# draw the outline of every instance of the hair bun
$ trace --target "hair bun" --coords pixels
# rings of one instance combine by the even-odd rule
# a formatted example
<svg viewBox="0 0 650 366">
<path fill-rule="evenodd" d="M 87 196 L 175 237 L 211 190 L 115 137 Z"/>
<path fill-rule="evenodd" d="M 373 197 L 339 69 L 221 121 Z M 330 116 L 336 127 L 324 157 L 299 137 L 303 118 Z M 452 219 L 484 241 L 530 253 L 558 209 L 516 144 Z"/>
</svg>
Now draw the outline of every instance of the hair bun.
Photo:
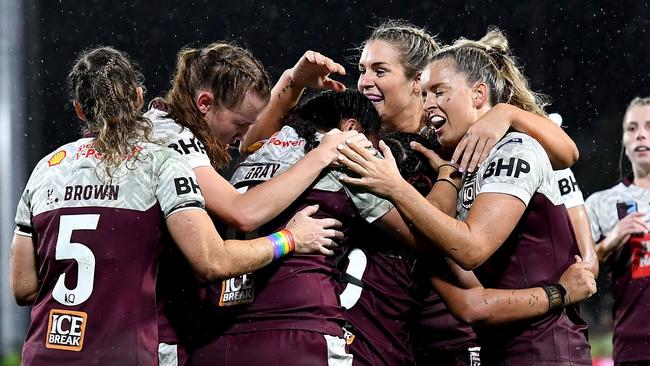
<svg viewBox="0 0 650 366">
<path fill-rule="evenodd" d="M 503 55 L 508 55 L 510 51 L 508 41 L 506 37 L 502 31 L 496 27 L 492 26 L 488 28 L 488 32 L 477 42 L 485 48 L 485 50 L 491 53 L 497 53 Z"/>
</svg>

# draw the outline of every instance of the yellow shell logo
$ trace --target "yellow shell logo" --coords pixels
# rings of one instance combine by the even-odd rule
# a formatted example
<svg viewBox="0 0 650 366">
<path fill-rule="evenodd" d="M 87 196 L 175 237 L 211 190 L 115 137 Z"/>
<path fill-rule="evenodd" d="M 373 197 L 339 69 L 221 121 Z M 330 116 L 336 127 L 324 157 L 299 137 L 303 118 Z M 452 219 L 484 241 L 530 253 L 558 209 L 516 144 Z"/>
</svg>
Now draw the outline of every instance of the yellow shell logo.
<svg viewBox="0 0 650 366">
<path fill-rule="evenodd" d="M 48 161 L 48 166 L 52 166 L 60 164 L 62 160 L 66 157 L 66 151 L 64 150 L 63 150 L 56 152 Z"/>
</svg>

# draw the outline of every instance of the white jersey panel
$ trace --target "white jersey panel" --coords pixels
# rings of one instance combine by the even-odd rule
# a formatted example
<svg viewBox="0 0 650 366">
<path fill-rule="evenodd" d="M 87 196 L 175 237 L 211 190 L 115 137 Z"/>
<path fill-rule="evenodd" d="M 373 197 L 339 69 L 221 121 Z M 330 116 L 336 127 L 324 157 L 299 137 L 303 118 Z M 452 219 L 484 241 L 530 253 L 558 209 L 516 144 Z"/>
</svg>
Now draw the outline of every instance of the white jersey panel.
<svg viewBox="0 0 650 366">
<path fill-rule="evenodd" d="M 482 193 L 503 193 L 517 197 L 527 206 L 532 196 L 537 192 L 545 195 L 553 204 L 557 205 L 562 203 L 552 167 L 546 153 L 538 142 L 527 135 L 515 132 L 511 132 L 506 135 L 491 151 L 487 158 L 479 167 L 476 173 L 466 175 L 460 194 L 457 206 L 459 219 L 465 220 L 476 197 Z"/>
<path fill-rule="evenodd" d="M 567 209 L 579 206 L 584 204 L 584 200 L 583 195 L 573 173 L 570 168 L 568 168 L 563 170 L 555 171 L 555 177 L 563 202 Z"/>
<path fill-rule="evenodd" d="M 173 120 L 167 117 L 167 112 L 161 111 L 153 108 L 146 112 L 144 116 L 151 120 L 153 125 L 152 138 L 153 141 L 167 146 L 182 155 L 190 165 L 193 168 L 205 166 L 211 166 L 210 160 L 204 145 L 188 128 L 184 128 Z"/>
<path fill-rule="evenodd" d="M 37 164 L 31 175 L 19 202 L 16 217 L 16 223 L 20 229 L 32 227 L 32 217 L 45 212 L 68 207 L 107 207 L 146 211 L 158 202 L 166 216 L 178 209 L 190 207 L 204 207 L 204 201 L 195 178 L 193 171 L 183 159 L 171 150 L 155 144 L 145 144 L 114 172 L 110 179 L 104 176 L 104 169 L 90 138 L 84 138 L 61 147 L 48 155 Z"/>
<path fill-rule="evenodd" d="M 237 188 L 268 180 L 287 170 L 299 160 L 305 156 L 304 147 L 305 141 L 295 131 L 292 127 L 285 126 L 262 145 L 259 149 L 249 156 L 238 166 L 233 175 L 230 182 Z M 330 169 L 327 174 L 321 177 L 314 185 L 314 189 L 334 192 L 344 189 L 363 218 L 368 222 L 373 222 L 394 207 L 390 202 L 370 193 L 345 186 L 338 179 L 343 173 L 338 170 Z M 317 134 L 317 139 L 322 138 L 322 134 Z"/>
</svg>

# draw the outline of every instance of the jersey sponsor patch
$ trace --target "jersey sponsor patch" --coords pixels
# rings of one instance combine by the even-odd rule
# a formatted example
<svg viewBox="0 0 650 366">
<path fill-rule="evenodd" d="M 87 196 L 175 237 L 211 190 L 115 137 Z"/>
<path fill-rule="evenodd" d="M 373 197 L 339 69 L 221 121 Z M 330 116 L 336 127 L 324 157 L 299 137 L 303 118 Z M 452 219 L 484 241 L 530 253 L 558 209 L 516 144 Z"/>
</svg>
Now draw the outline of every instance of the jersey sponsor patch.
<svg viewBox="0 0 650 366">
<path fill-rule="evenodd" d="M 65 150 L 61 150 L 57 152 L 47 161 L 49 167 L 55 166 L 59 164 L 63 161 L 67 154 Z"/>
<path fill-rule="evenodd" d="M 473 203 L 476 197 L 478 188 L 476 182 L 477 175 L 475 171 L 474 173 L 467 173 L 462 189 L 461 195 L 461 199 L 462 207 L 469 210 Z"/>
<path fill-rule="evenodd" d="M 47 348 L 78 352 L 82 350 L 87 322 L 87 314 L 84 312 L 55 309 L 51 309 L 49 316 L 48 327 L 45 343 Z"/>
<path fill-rule="evenodd" d="M 254 280 L 253 273 L 249 273 L 222 281 L 222 289 L 219 302 L 219 306 L 222 307 L 244 304 L 248 304 L 253 302 L 255 293 L 254 290 Z"/>
<path fill-rule="evenodd" d="M 558 185 L 560 192 L 562 196 L 565 196 L 573 192 L 581 191 L 580 190 L 578 184 L 574 176 L 572 174 L 571 176 L 559 179 L 558 181 Z"/>
<path fill-rule="evenodd" d="M 197 195 L 200 191 L 200 187 L 195 181 L 193 177 L 179 177 L 174 179 L 174 183 L 177 196 L 178 195 L 182 195 L 187 194 L 191 192 Z"/>
<path fill-rule="evenodd" d="M 632 255 L 632 278 L 636 279 L 650 276 L 650 234 L 645 234 L 641 236 L 632 236 L 629 241 L 629 243 Z"/>
<path fill-rule="evenodd" d="M 496 161 L 492 161 L 487 167 L 483 175 L 483 179 L 493 176 L 506 176 L 510 177 L 519 178 L 523 174 L 529 173 L 531 171 L 531 167 L 530 163 L 523 159 L 519 158 L 512 157 L 508 159 L 502 158 L 496 159 Z"/>
<path fill-rule="evenodd" d="M 289 147 L 296 147 L 304 145 L 305 141 L 305 140 L 301 138 L 289 139 L 283 140 L 276 137 L 273 137 L 268 140 L 267 144 L 286 148 Z"/>
<path fill-rule="evenodd" d="M 186 155 L 194 152 L 203 154 L 207 154 L 206 153 L 205 145 L 199 140 L 193 137 L 191 138 L 183 139 L 179 139 L 175 141 L 168 144 L 168 147 L 171 148 L 182 155 Z"/>
</svg>

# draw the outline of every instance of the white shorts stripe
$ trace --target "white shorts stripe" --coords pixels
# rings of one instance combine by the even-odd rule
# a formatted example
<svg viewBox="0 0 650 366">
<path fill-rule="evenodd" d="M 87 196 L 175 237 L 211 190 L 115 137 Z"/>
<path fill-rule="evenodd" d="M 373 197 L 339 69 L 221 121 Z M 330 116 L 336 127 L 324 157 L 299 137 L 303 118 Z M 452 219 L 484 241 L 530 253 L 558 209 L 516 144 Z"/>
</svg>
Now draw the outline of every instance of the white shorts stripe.
<svg viewBox="0 0 650 366">
<path fill-rule="evenodd" d="M 177 345 L 173 344 L 159 343 L 158 352 L 159 366 L 178 366 L 178 362 Z"/>
<path fill-rule="evenodd" d="M 345 347 L 347 342 L 343 339 L 338 337 L 328 335 L 324 335 L 327 343 L 328 353 L 328 366 L 352 366 L 353 355 L 347 353 Z"/>
</svg>

